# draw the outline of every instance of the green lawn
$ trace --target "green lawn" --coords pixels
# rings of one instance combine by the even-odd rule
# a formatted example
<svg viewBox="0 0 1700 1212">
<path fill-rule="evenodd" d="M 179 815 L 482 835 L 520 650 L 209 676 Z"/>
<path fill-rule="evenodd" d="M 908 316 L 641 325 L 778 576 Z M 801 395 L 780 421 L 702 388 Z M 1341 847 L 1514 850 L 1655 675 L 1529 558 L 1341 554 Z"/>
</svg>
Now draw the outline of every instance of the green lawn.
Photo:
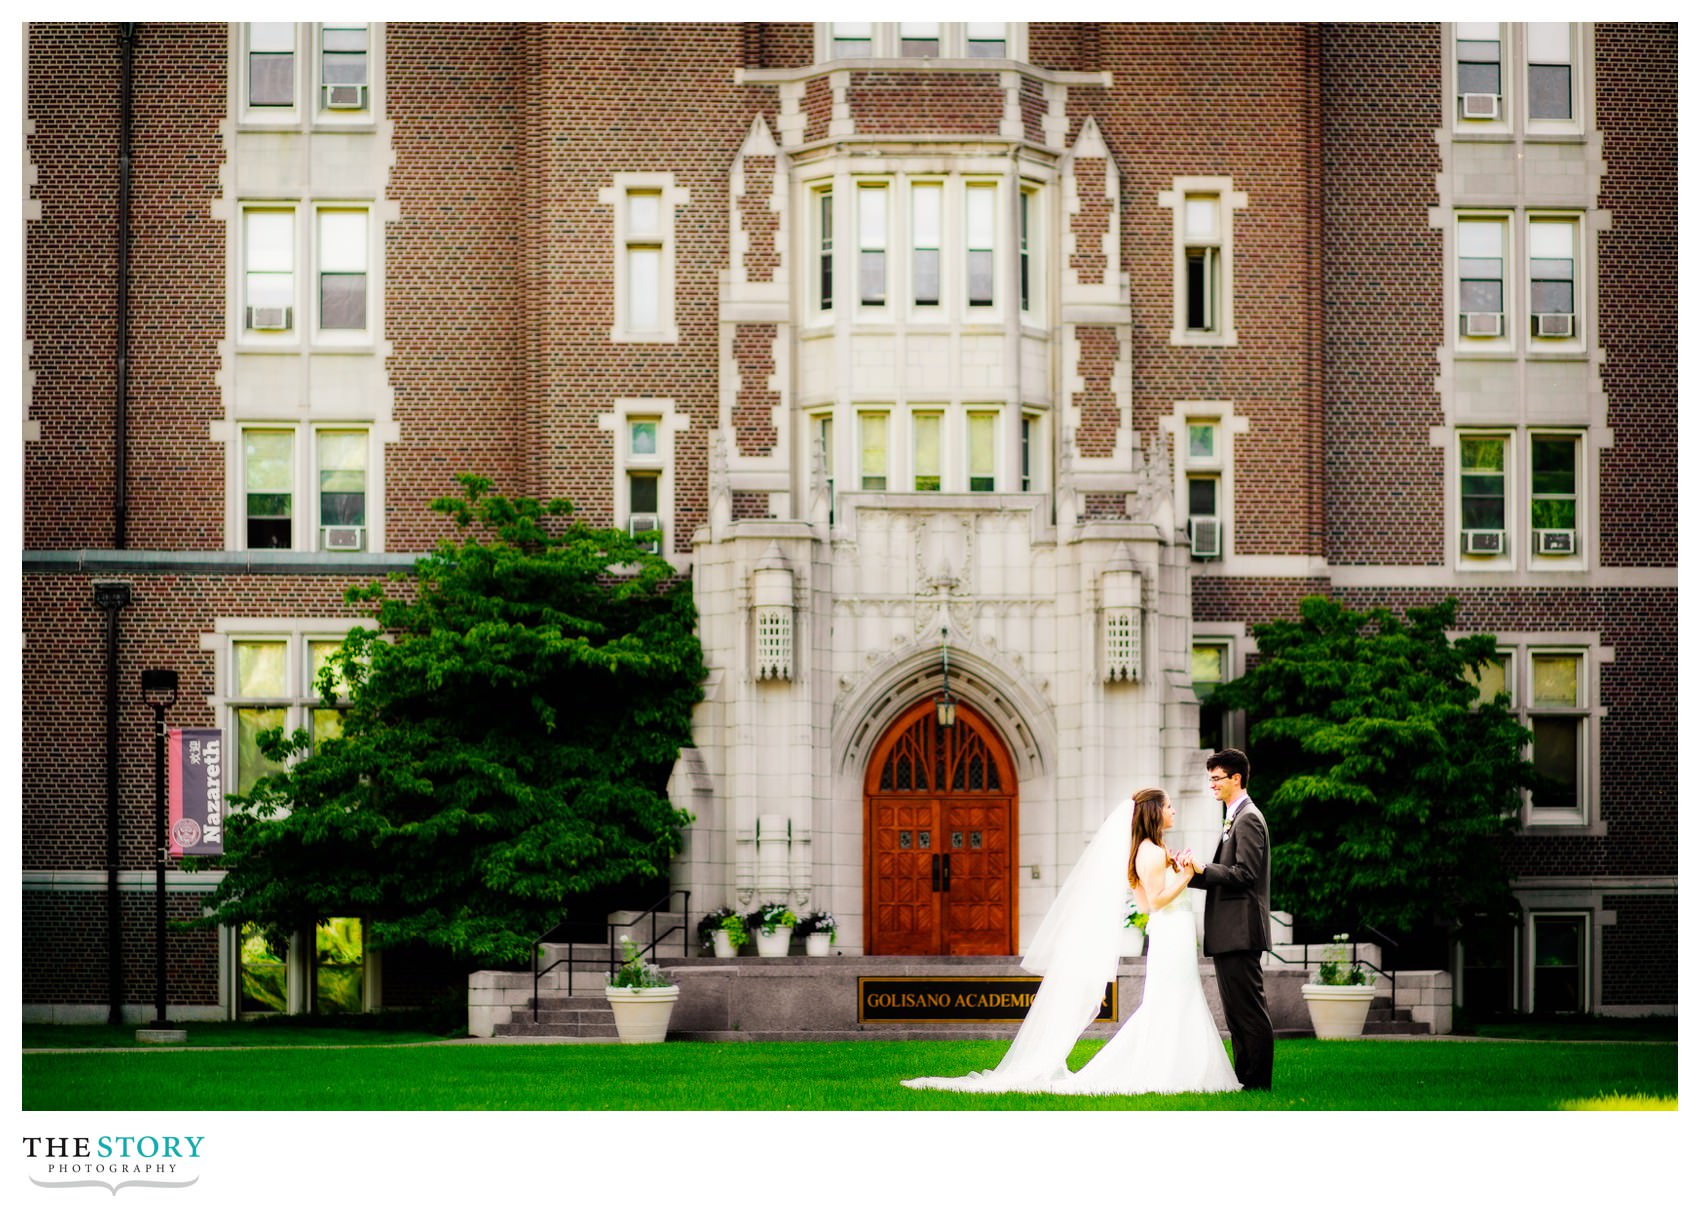
<svg viewBox="0 0 1700 1212">
<path fill-rule="evenodd" d="M 423 1029 L 375 1023 L 363 1017 L 350 1017 L 345 1026 L 330 1020 L 280 1016 L 255 1020 L 180 1024 L 188 1034 L 187 1048 L 356 1046 L 439 1041 L 446 1036 Z M 27 1049 L 137 1048 L 136 1026 L 25 1024 L 22 1029 L 22 1046 Z"/>
<path fill-rule="evenodd" d="M 897 1083 L 906 1076 L 959 1073 L 994 1065 L 1007 1045 L 1002 1041 L 916 1042 L 870 1040 L 847 1043 L 671 1043 L 655 1045 L 460 1045 L 364 1048 L 324 1051 L 297 1048 L 23 1055 L 24 1110 L 402 1110 L 627 1110 L 959 1110 L 964 1109 L 1543 1110 L 1606 1100 L 1629 1106 L 1675 1107 L 1678 1051 L 1674 1042 L 1560 1043 L 1480 1041 L 1277 1041 L 1274 1092 L 1130 1097 L 984 1096 L 908 1090 Z M 1101 1044 L 1078 1044 L 1070 1063 L 1078 1068 Z"/>
</svg>

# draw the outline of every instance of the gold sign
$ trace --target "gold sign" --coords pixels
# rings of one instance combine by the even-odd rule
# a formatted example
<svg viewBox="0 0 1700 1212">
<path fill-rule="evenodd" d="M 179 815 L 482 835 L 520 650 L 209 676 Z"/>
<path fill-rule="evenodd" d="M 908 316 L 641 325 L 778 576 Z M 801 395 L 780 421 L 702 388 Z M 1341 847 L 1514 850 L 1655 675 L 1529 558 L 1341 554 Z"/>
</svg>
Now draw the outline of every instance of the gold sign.
<svg viewBox="0 0 1700 1212">
<path fill-rule="evenodd" d="M 858 1022 L 1022 1022 L 1041 982 L 1038 976 L 863 976 L 858 979 Z M 1113 1022 L 1117 1021 L 1116 982 L 1109 981 L 1095 1021 Z"/>
</svg>

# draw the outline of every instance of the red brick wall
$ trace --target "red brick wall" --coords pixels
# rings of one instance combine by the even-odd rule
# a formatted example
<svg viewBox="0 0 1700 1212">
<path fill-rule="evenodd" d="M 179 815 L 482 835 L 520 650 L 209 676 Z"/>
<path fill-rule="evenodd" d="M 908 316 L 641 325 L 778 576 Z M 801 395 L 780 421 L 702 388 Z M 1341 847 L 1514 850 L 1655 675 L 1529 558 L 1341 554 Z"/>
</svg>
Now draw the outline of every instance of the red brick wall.
<svg viewBox="0 0 1700 1212">
<path fill-rule="evenodd" d="M 1068 217 L 1075 248 L 1069 258 L 1068 267 L 1077 271 L 1078 281 L 1083 285 L 1103 285 L 1107 267 L 1104 242 L 1111 220 L 1111 202 L 1105 195 L 1105 161 L 1083 157 L 1074 163 L 1078 210 Z"/>
<path fill-rule="evenodd" d="M 22 897 L 21 961 L 22 1001 L 27 1004 L 70 1003 L 105 1003 L 109 999 L 106 890 L 102 888 L 30 889 Z M 168 1005 L 218 1005 L 217 930 L 210 928 L 183 931 L 175 923 L 203 919 L 199 893 L 173 890 L 167 892 L 166 987 Z M 153 1005 L 156 994 L 155 900 L 151 884 L 145 892 L 127 888 L 120 894 L 123 1003 Z"/>
<path fill-rule="evenodd" d="M 1600 24 L 1595 27 L 1597 124 L 1603 135 L 1606 170 L 1598 205 L 1612 213 L 1611 228 L 1598 234 L 1600 338 L 1607 354 L 1602 373 L 1615 445 L 1601 454 L 1601 564 L 1611 566 L 1674 566 L 1677 560 L 1678 529 L 1676 525 L 1678 461 L 1675 457 L 1677 391 L 1677 32 L 1675 24 Z"/>
<path fill-rule="evenodd" d="M 520 146 L 526 130 L 517 102 L 527 86 L 519 26 L 475 23 L 445 25 L 394 23 L 386 26 L 386 93 L 395 159 L 387 195 L 399 206 L 399 219 L 384 228 L 386 335 L 394 351 L 387 364 L 401 440 L 386 449 L 385 492 L 386 546 L 393 551 L 424 550 L 450 527 L 427 507 L 437 497 L 458 494 L 452 475 L 469 471 L 490 476 L 504 494 L 532 494 L 539 489 L 525 452 L 538 433 L 537 419 L 524 409 L 531 396 L 521 366 L 523 321 L 529 315 L 543 325 L 561 306 L 523 296 L 522 257 L 533 245 L 521 175 Z M 453 54 L 445 54 L 445 38 L 453 38 Z M 598 494 L 606 499 L 611 473 Z"/>
<path fill-rule="evenodd" d="M 814 43 L 813 22 L 766 22 L 760 24 L 760 66 L 768 68 L 806 67 L 814 61 Z"/>
<path fill-rule="evenodd" d="M 1107 457 L 1114 453 L 1119 411 L 1114 391 L 1114 377 L 1118 348 L 1115 330 L 1107 326 L 1079 326 L 1074 330 L 1079 348 L 1077 371 L 1084 385 L 1074 398 L 1080 410 L 1080 424 L 1074 440 L 1077 452 L 1084 457 Z"/>
<path fill-rule="evenodd" d="M 743 161 L 744 191 L 738 202 L 741 227 L 748 239 L 743 257 L 747 280 L 752 283 L 771 283 L 779 264 L 779 255 L 775 240 L 780 228 L 780 214 L 771 208 L 775 159 L 770 156 L 749 156 Z"/>
<path fill-rule="evenodd" d="M 857 71 L 852 73 L 847 101 L 856 132 L 861 135 L 916 133 L 997 135 L 1000 126 L 1005 99 L 997 72 L 934 75 L 916 71 Z"/>
<path fill-rule="evenodd" d="M 778 326 L 770 323 L 736 325 L 733 354 L 738 369 L 739 385 L 732 416 L 738 452 L 744 455 L 766 455 L 772 453 L 778 437 L 773 421 L 773 410 L 780 402 L 780 393 L 769 389 L 768 382 L 774 371 L 773 345 Z"/>
<path fill-rule="evenodd" d="M 1445 67 L 1438 26 L 1410 24 L 1325 25 L 1323 33 L 1323 254 L 1327 557 L 1338 564 L 1439 564 L 1445 543 L 1443 452 L 1429 445 L 1428 429 L 1444 420 L 1434 382 L 1438 369 L 1433 352 L 1444 340 L 1442 232 L 1428 227 L 1427 207 L 1436 202 L 1435 175 L 1441 169 L 1433 133 L 1443 119 L 1438 107 Z"/>
<path fill-rule="evenodd" d="M 1028 28 L 1028 61 L 1036 66 L 1054 70 L 1099 71 L 1100 65 L 1097 60 L 1098 30 L 1096 23 L 1066 22 L 1030 22 Z"/>
<path fill-rule="evenodd" d="M 1678 1001 L 1678 960 L 1675 942 L 1678 931 L 1678 898 L 1674 895 L 1605 896 L 1601 907 L 1616 914 L 1616 924 L 1602 927 L 1601 958 L 1602 984 L 1600 999 L 1604 1005 L 1675 1005 Z"/>
</svg>

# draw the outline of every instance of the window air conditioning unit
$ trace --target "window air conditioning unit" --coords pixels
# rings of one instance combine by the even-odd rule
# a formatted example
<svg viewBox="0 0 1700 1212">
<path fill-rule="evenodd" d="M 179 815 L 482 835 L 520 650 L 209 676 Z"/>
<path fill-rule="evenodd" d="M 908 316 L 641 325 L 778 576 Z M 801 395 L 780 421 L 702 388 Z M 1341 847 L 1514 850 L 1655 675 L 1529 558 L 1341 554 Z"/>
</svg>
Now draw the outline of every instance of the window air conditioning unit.
<svg viewBox="0 0 1700 1212">
<path fill-rule="evenodd" d="M 327 526 L 322 528 L 322 549 L 326 551 L 360 551 L 364 549 L 364 526 Z"/>
<path fill-rule="evenodd" d="M 1462 115 L 1465 119 L 1478 120 L 1493 120 L 1499 118 L 1499 105 L 1500 99 L 1497 94 L 1475 93 L 1466 93 L 1461 95 Z"/>
<path fill-rule="evenodd" d="M 1572 529 L 1543 529 L 1534 531 L 1537 553 L 1541 555 L 1576 555 L 1576 531 Z"/>
<path fill-rule="evenodd" d="M 1568 338 L 1574 336 L 1574 313 L 1542 313 L 1531 317 L 1532 335 L 1538 338 Z"/>
<path fill-rule="evenodd" d="M 278 306 L 258 307 L 250 306 L 245 309 L 245 325 L 247 329 L 260 331 L 271 330 L 290 330 L 292 326 L 292 309 L 287 306 Z"/>
<path fill-rule="evenodd" d="M 1221 554 L 1221 526 L 1220 519 L 1216 517 L 1191 517 L 1188 521 L 1189 538 L 1192 557 L 1200 559 L 1218 559 Z"/>
<path fill-rule="evenodd" d="M 629 520 L 628 531 L 633 537 L 646 532 L 655 532 L 653 537 L 640 542 L 639 546 L 653 554 L 661 554 L 662 540 L 662 521 L 658 514 L 632 514 Z"/>
<path fill-rule="evenodd" d="M 366 108 L 366 84 L 323 84 L 324 105 L 326 109 L 341 110 L 362 110 Z"/>
<path fill-rule="evenodd" d="M 1468 555 L 1503 555 L 1505 532 L 1501 530 L 1466 530 L 1462 532 L 1464 553 Z"/>
<path fill-rule="evenodd" d="M 1461 324 L 1462 334 L 1466 337 L 1500 337 L 1503 333 L 1503 313 L 1466 312 L 1461 314 Z"/>
</svg>

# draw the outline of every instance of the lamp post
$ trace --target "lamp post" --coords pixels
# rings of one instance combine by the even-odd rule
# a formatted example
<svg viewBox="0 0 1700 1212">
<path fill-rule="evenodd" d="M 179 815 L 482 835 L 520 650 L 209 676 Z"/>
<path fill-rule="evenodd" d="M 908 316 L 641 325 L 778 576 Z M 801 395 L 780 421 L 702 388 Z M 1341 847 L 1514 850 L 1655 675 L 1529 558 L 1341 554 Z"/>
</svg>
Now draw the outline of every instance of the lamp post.
<svg viewBox="0 0 1700 1212">
<path fill-rule="evenodd" d="M 178 674 L 173 670 L 152 669 L 141 672 L 142 697 L 154 713 L 156 816 L 156 841 L 155 988 L 156 1014 L 151 1030 L 168 1030 L 166 994 L 166 918 L 165 895 L 167 844 L 166 840 L 165 747 L 166 738 L 165 713 L 177 698 Z"/>
<path fill-rule="evenodd" d="M 950 695 L 949 688 L 948 644 L 948 628 L 940 628 L 943 641 L 943 693 L 934 700 L 938 726 L 942 728 L 951 728 L 955 725 L 957 701 Z"/>
</svg>

